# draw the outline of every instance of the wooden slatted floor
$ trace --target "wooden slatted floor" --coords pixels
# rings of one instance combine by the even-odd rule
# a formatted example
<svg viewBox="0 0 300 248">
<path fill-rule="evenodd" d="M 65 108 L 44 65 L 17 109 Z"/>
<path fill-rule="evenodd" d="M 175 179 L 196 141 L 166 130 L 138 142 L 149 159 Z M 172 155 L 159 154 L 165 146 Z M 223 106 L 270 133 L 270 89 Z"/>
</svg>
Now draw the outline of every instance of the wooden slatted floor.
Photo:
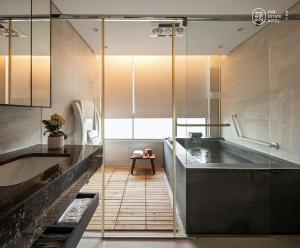
<svg viewBox="0 0 300 248">
<path fill-rule="evenodd" d="M 139 167 L 135 169 L 134 175 L 130 175 L 130 167 L 107 167 L 105 169 L 105 230 L 108 231 L 148 231 L 172 231 L 173 225 L 172 209 L 169 198 L 163 169 L 156 167 L 156 175 L 152 175 L 151 169 Z M 101 216 L 102 212 L 101 207 L 101 167 L 93 176 L 88 184 L 83 187 L 81 191 L 86 192 L 99 192 L 99 205 L 87 228 L 90 231 L 95 230 L 99 231 L 102 227 Z"/>
</svg>

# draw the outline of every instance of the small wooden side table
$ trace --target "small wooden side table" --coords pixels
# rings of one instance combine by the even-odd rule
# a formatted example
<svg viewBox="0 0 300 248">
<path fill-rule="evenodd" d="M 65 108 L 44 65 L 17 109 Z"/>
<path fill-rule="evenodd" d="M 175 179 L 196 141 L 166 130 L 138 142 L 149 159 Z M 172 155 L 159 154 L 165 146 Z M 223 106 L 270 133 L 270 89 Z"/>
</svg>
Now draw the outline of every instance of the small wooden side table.
<svg viewBox="0 0 300 248">
<path fill-rule="evenodd" d="M 136 160 L 150 160 L 151 165 L 152 169 L 153 175 L 155 175 L 155 168 L 154 161 L 156 158 L 155 154 L 152 154 L 152 156 L 145 156 L 141 157 L 131 156 L 130 159 L 132 160 L 131 173 L 132 175 L 135 168 Z"/>
</svg>

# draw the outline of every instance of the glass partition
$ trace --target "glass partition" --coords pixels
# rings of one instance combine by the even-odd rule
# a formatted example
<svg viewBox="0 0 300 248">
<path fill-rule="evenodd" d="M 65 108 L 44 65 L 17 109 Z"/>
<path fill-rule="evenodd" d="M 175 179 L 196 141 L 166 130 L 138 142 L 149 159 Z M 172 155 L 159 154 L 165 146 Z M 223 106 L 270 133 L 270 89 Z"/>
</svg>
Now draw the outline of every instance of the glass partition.
<svg viewBox="0 0 300 248">
<path fill-rule="evenodd" d="M 298 209 L 294 200 L 297 199 L 299 186 L 298 171 L 300 162 L 299 145 L 299 123 L 300 119 L 299 108 L 300 80 L 299 76 L 300 52 L 300 21 L 284 21 L 279 23 L 275 23 L 267 26 L 262 34 L 256 38 L 258 41 L 264 39 L 266 43 L 264 49 L 268 48 L 268 55 L 267 62 L 269 74 L 268 76 L 269 84 L 270 114 L 269 119 L 270 141 L 278 143 L 278 149 L 270 149 L 270 169 L 280 168 L 281 170 L 274 171 L 271 183 L 270 194 L 270 231 L 273 233 L 295 233 L 296 221 L 299 217 Z M 299 7 L 299 3 L 289 10 L 289 14 L 299 14 Z M 292 168 L 298 169 L 296 170 L 288 170 Z"/>
<path fill-rule="evenodd" d="M 172 136 L 172 22 L 162 19 L 136 19 L 131 20 L 112 18 L 106 18 L 105 23 L 105 78 L 104 99 L 105 171 L 105 209 L 104 222 L 105 236 L 118 236 L 121 231 L 133 232 L 138 236 L 149 235 L 153 232 L 163 232 L 167 235 L 172 236 L 174 218 L 173 214 L 172 197 L 164 178 L 165 174 L 163 164 L 163 139 Z M 145 147 L 152 149 L 153 156 L 135 159 L 133 154 L 136 149 L 144 151 Z M 154 162 L 155 175 L 151 166 L 150 161 Z M 173 164 L 169 170 L 173 174 Z M 169 184 L 173 185 L 172 178 Z"/>
<path fill-rule="evenodd" d="M 269 88 L 268 47 L 263 47 L 263 41 L 257 42 L 256 37 L 265 32 L 263 26 L 257 26 L 251 21 L 207 21 L 203 20 L 188 20 L 187 25 L 186 92 L 186 109 L 185 113 L 186 136 L 179 140 L 186 151 L 186 165 L 188 176 L 186 176 L 187 194 L 186 204 L 187 213 L 197 209 L 197 214 L 193 214 L 193 219 L 188 219 L 186 228 L 201 233 L 231 233 L 255 232 L 258 220 L 262 221 L 265 228 L 269 228 L 269 215 L 270 203 L 269 199 L 270 181 L 268 177 L 263 174 L 256 174 L 255 169 L 260 168 L 269 169 L 269 163 L 270 147 L 268 147 L 270 130 L 269 125 L 270 111 Z M 264 154 L 259 161 L 253 159 L 255 154 Z M 257 187 L 263 187 L 266 191 L 259 191 Z M 215 224 L 216 218 L 220 224 Z M 264 208 L 259 208 L 261 203 Z"/>
<path fill-rule="evenodd" d="M 175 207 L 173 210 L 176 226 L 174 226 L 174 235 L 179 237 L 181 236 L 185 236 L 187 217 L 186 204 L 186 194 L 187 190 L 186 183 L 186 172 L 185 168 L 187 164 L 187 158 L 184 146 L 185 144 L 185 140 L 187 133 L 187 114 L 186 116 L 187 108 L 187 34 L 187 21 L 184 19 L 179 22 L 174 22 L 173 27 L 174 36 L 173 39 L 173 93 L 173 131 L 172 142 L 171 142 L 173 151 L 172 152 L 173 158 L 172 159 L 173 165 L 171 173 L 166 174 L 172 178 L 173 200 L 173 204 Z M 165 144 L 165 153 L 167 154 L 168 147 Z M 167 158 L 166 161 L 165 167 L 168 168 Z"/>
<path fill-rule="evenodd" d="M 230 224 L 240 221 L 238 225 L 232 229 L 232 233 L 266 233 L 279 231 L 279 221 L 274 214 L 282 215 L 287 226 L 291 214 L 280 210 L 280 202 L 290 200 L 286 193 L 280 194 L 280 184 L 293 185 L 287 182 L 288 178 L 275 169 L 299 164 L 297 149 L 297 107 L 298 82 L 296 74 L 298 69 L 299 23 L 285 20 L 256 26 L 252 21 L 234 20 L 220 21 L 187 20 L 187 44 L 185 100 L 185 119 L 178 120 L 178 141 L 186 150 L 186 166 L 192 169 L 186 180 L 193 180 L 193 187 L 188 190 L 191 197 L 197 195 L 202 202 L 190 200 L 198 210 L 198 226 L 191 227 L 202 233 L 216 231 L 216 226 L 208 224 L 219 218 L 218 232 L 223 233 L 228 232 Z M 193 220 L 189 220 L 189 225 L 193 225 Z M 289 206 L 290 212 L 294 209 Z M 186 130 L 185 138 L 183 128 Z M 275 197 L 279 193 L 279 198 Z"/>
<path fill-rule="evenodd" d="M 20 1 L 16 0 L 10 1 L 5 0 L 0 2 L 0 14 L 1 18 L 0 25 L 0 42 L 1 48 L 0 52 L 1 60 L 0 81 L 1 89 L 0 104 L 23 106 L 28 106 L 51 107 L 51 90 L 50 67 L 50 38 L 51 34 L 50 23 L 50 0 L 34 1 Z"/>
<path fill-rule="evenodd" d="M 216 150 L 219 145 L 225 146 L 231 143 L 265 153 L 267 158 L 270 152 L 269 123 L 270 108 L 269 91 L 268 48 L 264 50 L 253 42 L 255 35 L 264 26 L 257 26 L 251 21 L 209 21 L 189 20 L 187 26 L 186 109 L 186 142 L 189 152 L 194 158 L 202 163 L 233 163 L 248 162 L 247 158 L 241 160 Z M 211 146 L 215 149 L 201 150 L 200 147 Z M 263 61 L 259 66 L 257 61 Z M 256 144 L 255 141 L 262 141 Z"/>
</svg>

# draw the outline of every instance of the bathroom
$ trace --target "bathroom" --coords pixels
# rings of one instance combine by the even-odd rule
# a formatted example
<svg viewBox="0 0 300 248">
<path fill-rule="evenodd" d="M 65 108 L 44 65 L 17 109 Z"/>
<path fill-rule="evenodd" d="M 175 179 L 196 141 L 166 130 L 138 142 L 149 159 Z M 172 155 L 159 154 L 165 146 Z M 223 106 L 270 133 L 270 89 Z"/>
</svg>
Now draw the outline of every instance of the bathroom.
<svg viewBox="0 0 300 248">
<path fill-rule="evenodd" d="M 237 4 L 235 9 L 224 12 L 207 7 L 207 13 L 199 13 L 191 7 L 186 10 L 165 6 L 151 14 L 148 6 L 137 5 L 136 11 L 103 3 L 103 10 L 94 2 L 94 8 L 72 0 L 44 0 L 8 1 L 0 2 L 0 168 L 1 228 L 0 245 L 6 247 L 40 247 L 41 238 L 65 235 L 67 244 L 58 247 L 82 247 L 90 239 L 104 238 L 186 239 L 208 235 L 224 236 L 283 235 L 295 235 L 295 243 L 300 231 L 299 218 L 300 159 L 299 104 L 300 85 L 299 78 L 300 4 L 296 1 L 265 1 L 262 6 Z M 81 218 L 74 224 L 59 222 L 74 201 L 89 202 Z M 149 157 L 137 160 L 132 174 L 132 152 L 150 148 L 155 156 L 153 162 Z M 258 6 L 275 15 L 268 15 L 264 23 L 256 20 L 251 13 Z M 53 131 L 50 123 L 58 119 L 59 131 Z"/>
</svg>

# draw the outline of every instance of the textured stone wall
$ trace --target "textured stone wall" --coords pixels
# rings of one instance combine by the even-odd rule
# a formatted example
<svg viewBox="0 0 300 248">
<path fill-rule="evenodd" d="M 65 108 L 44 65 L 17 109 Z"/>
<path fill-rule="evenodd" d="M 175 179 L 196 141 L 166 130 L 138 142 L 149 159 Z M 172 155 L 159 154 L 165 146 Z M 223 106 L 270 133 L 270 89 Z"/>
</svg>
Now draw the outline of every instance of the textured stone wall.
<svg viewBox="0 0 300 248">
<path fill-rule="evenodd" d="M 73 100 L 91 100 L 96 99 L 98 103 L 101 95 L 100 89 L 101 85 L 100 76 L 100 61 L 83 39 L 79 35 L 68 21 L 62 20 L 54 20 L 52 23 L 52 77 L 52 108 L 43 110 L 42 116 L 45 120 L 52 114 L 56 112 L 61 114 L 66 120 L 65 130 L 69 137 L 66 141 L 68 145 L 74 143 L 74 117 L 71 105 Z M 47 143 L 45 135 L 43 138 L 43 143 Z"/>
<path fill-rule="evenodd" d="M 39 108 L 20 107 L 6 106 L 0 106 L 0 154 L 4 153 L 21 148 L 33 145 L 41 142 L 41 122 L 40 124 L 41 116 L 41 109 Z"/>
<path fill-rule="evenodd" d="M 291 22 L 272 23 L 268 25 L 222 59 L 222 107 L 221 111 L 222 115 L 222 123 L 231 122 L 231 114 L 236 113 L 245 137 L 270 142 L 277 142 L 281 145 L 279 150 L 272 149 L 253 144 L 246 141 L 239 140 L 232 125 L 231 127 L 224 127 L 222 130 L 223 137 L 234 142 L 293 162 L 300 163 L 300 155 L 299 151 L 300 139 L 300 80 L 299 76 L 300 70 L 300 51 L 299 47 L 300 41 L 300 22 L 289 21 Z M 292 13 L 300 13 L 300 3 L 289 12 Z"/>
</svg>

